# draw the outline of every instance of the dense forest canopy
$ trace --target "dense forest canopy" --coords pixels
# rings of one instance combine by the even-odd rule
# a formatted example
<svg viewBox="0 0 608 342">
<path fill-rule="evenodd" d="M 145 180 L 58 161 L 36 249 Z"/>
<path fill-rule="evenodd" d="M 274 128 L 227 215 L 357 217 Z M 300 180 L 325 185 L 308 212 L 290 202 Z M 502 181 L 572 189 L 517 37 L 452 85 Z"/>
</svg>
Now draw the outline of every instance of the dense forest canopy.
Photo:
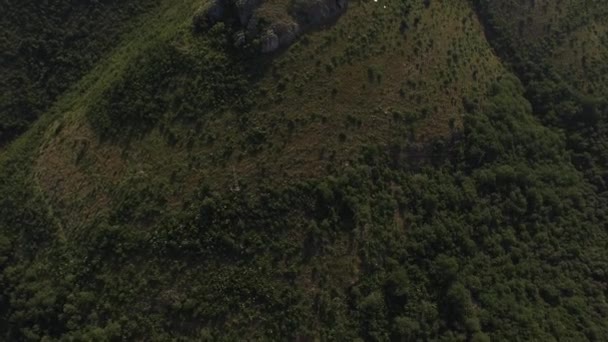
<svg viewBox="0 0 608 342">
<path fill-rule="evenodd" d="M 107 52 L 133 16 L 154 4 L 155 0 L 129 0 L 125 1 L 105 0 L 76 1 L 72 0 L 47 1 L 25 0 L 7 0 L 0 3 L 0 25 L 2 29 L 0 33 L 0 89 L 1 96 L 0 107 L 0 146 L 25 131 L 34 120 L 50 106 L 57 97 L 84 75 Z"/>
<path fill-rule="evenodd" d="M 281 10 L 274 13 L 270 2 L 205 2 L 190 0 L 6 2 L 0 5 L 3 49 L 0 62 L 0 206 L 0 338 L 10 341 L 219 340 L 330 340 L 397 341 L 607 340 L 608 330 L 608 91 L 606 87 L 607 4 L 587 1 L 406 1 L 350 2 L 331 23 L 304 29 L 275 51 L 265 51 L 258 27 L 284 33 L 281 21 L 256 20 L 295 6 L 331 17 L 336 4 L 320 2 L 277 3 Z M 241 46 L 242 13 L 258 26 Z M 230 14 L 200 26 L 218 7 Z"/>
</svg>

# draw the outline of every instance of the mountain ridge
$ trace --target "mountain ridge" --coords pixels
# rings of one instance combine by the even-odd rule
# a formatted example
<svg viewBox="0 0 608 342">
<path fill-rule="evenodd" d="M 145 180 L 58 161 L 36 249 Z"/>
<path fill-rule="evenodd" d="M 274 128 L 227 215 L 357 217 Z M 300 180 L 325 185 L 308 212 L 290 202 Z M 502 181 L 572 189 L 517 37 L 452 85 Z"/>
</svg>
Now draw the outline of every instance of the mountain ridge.
<svg viewBox="0 0 608 342">
<path fill-rule="evenodd" d="M 606 224 L 608 209 L 606 123 L 608 111 L 600 66 L 567 75 L 563 64 L 578 65 L 580 54 L 598 62 L 605 46 L 571 51 L 574 57 L 532 46 L 554 36 L 554 27 L 533 28 L 555 14 L 561 24 L 555 32 L 567 36 L 587 31 L 568 25 L 571 15 L 580 19 L 595 12 L 575 10 L 589 2 L 575 1 L 560 13 L 554 3 L 537 1 L 535 9 L 508 1 L 365 1 L 349 3 L 348 10 L 331 26 L 308 32 L 282 50 L 267 55 L 234 47 L 234 28 L 221 22 L 203 32 L 192 26 L 201 1 L 163 1 L 132 18 L 109 53 L 0 154 L 0 331 L 7 340 L 215 340 L 262 339 L 331 340 L 448 340 L 475 341 L 529 339 L 601 340 L 608 335 Z M 600 41 L 601 16 L 590 24 L 588 41 Z M 517 39 L 528 29 L 540 34 L 524 44 Z M 559 50 L 570 43 L 561 39 L 551 42 Z M 530 29 L 520 15 L 532 15 Z M 581 78 L 593 73 L 592 83 Z"/>
</svg>

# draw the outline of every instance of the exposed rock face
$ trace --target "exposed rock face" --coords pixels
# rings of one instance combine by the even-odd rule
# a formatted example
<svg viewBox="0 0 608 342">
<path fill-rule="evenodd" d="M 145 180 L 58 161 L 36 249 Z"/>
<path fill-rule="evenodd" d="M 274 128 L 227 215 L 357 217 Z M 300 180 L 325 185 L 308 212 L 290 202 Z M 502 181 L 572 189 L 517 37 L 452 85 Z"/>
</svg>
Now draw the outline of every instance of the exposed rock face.
<svg viewBox="0 0 608 342">
<path fill-rule="evenodd" d="M 277 23 L 272 25 L 272 29 L 279 38 L 279 42 L 280 46 L 289 46 L 294 42 L 298 35 L 300 31 L 300 27 L 297 23 L 293 22 L 288 23 L 284 23 L 280 22 L 282 23 Z"/>
<path fill-rule="evenodd" d="M 342 14 L 347 9 L 347 0 L 295 0 L 293 8 L 293 14 L 296 19 L 305 26 L 318 26 L 331 20 Z"/>
<path fill-rule="evenodd" d="M 263 0 L 235 0 L 234 4 L 239 20 L 241 26 L 245 27 L 252 16 L 255 9 L 260 6 Z"/>
<path fill-rule="evenodd" d="M 261 52 L 266 53 L 274 51 L 279 48 L 279 38 L 276 34 L 272 29 L 267 29 L 264 33 L 261 38 Z"/>
<path fill-rule="evenodd" d="M 246 37 L 244 32 L 242 31 L 238 31 L 233 35 L 232 39 L 233 37 L 234 46 L 239 48 L 244 46 L 246 43 Z"/>
<path fill-rule="evenodd" d="M 259 42 L 259 48 L 262 53 L 269 53 L 290 45 L 304 32 L 334 20 L 346 11 L 348 0 L 296 0 L 292 1 L 262 0 L 208 0 L 196 13 L 193 20 L 196 28 L 201 29 L 207 29 L 222 20 L 232 26 L 236 26 L 240 28 L 233 36 L 233 42 L 236 47 L 243 47 L 252 42 Z"/>
<path fill-rule="evenodd" d="M 276 12 L 276 8 L 265 3 L 255 11 L 248 24 L 247 31 L 247 35 L 252 38 L 259 37 L 261 44 L 261 51 L 265 53 L 274 51 L 281 47 L 286 47 L 294 42 L 300 32 L 300 25 L 285 11 Z"/>
<path fill-rule="evenodd" d="M 193 19 L 193 23 L 196 29 L 206 29 L 214 25 L 225 17 L 226 10 L 226 6 L 222 0 L 209 0 L 198 9 Z"/>
</svg>

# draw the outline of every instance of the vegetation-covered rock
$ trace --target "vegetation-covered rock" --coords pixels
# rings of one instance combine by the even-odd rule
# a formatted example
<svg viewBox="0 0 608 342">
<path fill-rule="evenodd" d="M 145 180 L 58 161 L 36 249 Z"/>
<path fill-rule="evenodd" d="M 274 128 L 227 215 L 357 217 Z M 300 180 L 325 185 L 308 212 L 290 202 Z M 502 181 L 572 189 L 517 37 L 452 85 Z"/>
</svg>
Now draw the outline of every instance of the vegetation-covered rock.
<svg viewBox="0 0 608 342">
<path fill-rule="evenodd" d="M 286 47 L 292 44 L 298 36 L 309 30 L 317 28 L 334 20 L 346 11 L 348 0 L 300 0 L 291 2 L 285 1 L 241 0 L 236 1 L 228 0 L 211 0 L 202 5 L 195 15 L 193 20 L 195 28 L 202 29 L 207 29 L 220 21 L 224 21 L 230 26 L 236 27 L 237 35 L 234 39 L 234 46 L 243 47 L 247 42 L 259 41 L 259 48 L 262 53 L 269 53 L 275 51 L 280 47 Z M 244 32 L 244 35 L 237 32 Z"/>
</svg>

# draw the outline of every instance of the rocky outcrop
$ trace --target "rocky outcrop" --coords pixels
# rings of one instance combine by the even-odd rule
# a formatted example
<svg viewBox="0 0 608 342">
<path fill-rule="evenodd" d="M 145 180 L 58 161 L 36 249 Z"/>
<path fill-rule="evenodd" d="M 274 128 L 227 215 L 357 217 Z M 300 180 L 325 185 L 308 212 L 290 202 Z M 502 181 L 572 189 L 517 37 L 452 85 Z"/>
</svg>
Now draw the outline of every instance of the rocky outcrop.
<svg viewBox="0 0 608 342">
<path fill-rule="evenodd" d="M 246 45 L 247 41 L 246 36 L 244 31 L 240 30 L 233 34 L 232 38 L 235 47 L 240 48 Z"/>
<path fill-rule="evenodd" d="M 218 22 L 223 20 L 226 14 L 226 6 L 223 0 L 209 0 L 198 9 L 195 14 L 193 20 L 194 27 L 197 29 L 202 30 L 206 29 L 214 25 Z"/>
<path fill-rule="evenodd" d="M 278 49 L 280 45 L 279 42 L 279 38 L 276 34 L 272 29 L 267 29 L 262 35 L 260 39 L 261 45 L 261 52 L 266 53 L 274 51 Z"/>
<path fill-rule="evenodd" d="M 306 31 L 330 22 L 338 17 L 346 11 L 348 0 L 288 0 L 283 2 L 275 0 L 266 1 L 260 0 L 210 0 L 199 8 L 194 17 L 194 25 L 197 29 L 206 30 L 220 21 L 224 21 L 231 27 L 235 27 L 236 33 L 233 34 L 233 42 L 236 47 L 243 47 L 257 44 L 259 49 L 263 53 L 269 53 L 290 45 L 301 35 Z"/>
<path fill-rule="evenodd" d="M 258 8 L 262 2 L 262 0 L 234 0 L 234 6 L 241 26 L 246 27 L 256 8 Z"/>
<path fill-rule="evenodd" d="M 292 44 L 296 39 L 300 31 L 300 27 L 296 22 L 284 23 L 282 22 L 280 23 L 273 24 L 271 28 L 279 38 L 279 42 L 280 46 L 288 46 Z"/>
<path fill-rule="evenodd" d="M 296 0 L 294 2 L 292 11 L 293 15 L 303 26 L 308 27 L 321 25 L 334 19 L 346 11 L 347 7 L 347 0 Z"/>
</svg>

